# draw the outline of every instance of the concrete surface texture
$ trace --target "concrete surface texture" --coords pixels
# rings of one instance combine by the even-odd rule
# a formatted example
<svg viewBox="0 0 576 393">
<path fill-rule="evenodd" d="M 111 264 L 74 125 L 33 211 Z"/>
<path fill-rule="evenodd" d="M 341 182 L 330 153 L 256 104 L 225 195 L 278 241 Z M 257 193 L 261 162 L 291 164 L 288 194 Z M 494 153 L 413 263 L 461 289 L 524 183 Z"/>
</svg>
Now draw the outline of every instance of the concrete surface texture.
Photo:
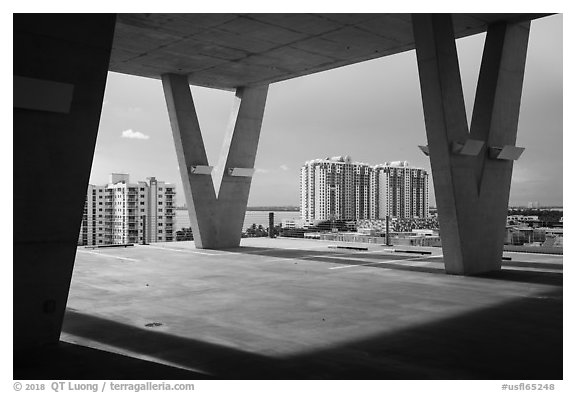
<svg viewBox="0 0 576 393">
<path fill-rule="evenodd" d="M 112 71 L 155 78 L 167 73 L 187 74 L 191 84 L 232 90 L 237 87 L 263 85 L 363 61 L 414 49 L 411 14 L 355 14 L 119 14 L 110 67 Z M 486 31 L 488 25 L 501 21 L 521 21 L 540 17 L 546 14 L 454 14 L 454 28 L 456 37 L 462 37 Z"/>
<path fill-rule="evenodd" d="M 493 159 L 489 153 L 489 147 L 515 146 L 530 22 L 518 24 L 504 23 L 490 26 L 487 33 L 470 132 L 468 128 L 457 53 L 450 15 L 428 15 L 420 14 L 413 17 L 420 80 L 430 158 L 447 272 L 457 274 L 475 274 L 500 269 L 508 207 L 513 161 Z M 457 143 L 463 145 L 470 139 L 483 147 L 471 155 L 455 153 L 453 146 Z"/>
<path fill-rule="evenodd" d="M 62 15 L 31 15 L 14 14 L 14 76 L 25 79 L 27 84 L 15 83 L 15 97 L 19 97 L 14 106 L 14 211 L 18 218 L 14 220 L 14 349 L 18 350 L 57 342 L 66 304 L 80 226 L 97 134 L 115 23 L 115 15 L 76 15 L 72 18 Z M 29 102 L 26 95 L 40 95 Z M 57 100 L 61 103 L 55 106 L 50 102 Z"/>
<path fill-rule="evenodd" d="M 330 248 L 337 243 L 323 241 L 261 238 L 243 239 L 241 248 L 225 250 L 203 250 L 195 248 L 193 242 L 163 243 L 119 249 L 90 250 L 79 248 L 62 337 L 66 343 L 91 347 L 194 372 L 192 378 L 253 379 L 562 379 L 562 256 L 507 253 L 512 259 L 503 263 L 503 270 L 479 277 L 445 275 L 440 248 L 430 248 L 432 255 L 417 255 L 400 252 L 408 248 L 372 246 L 366 251 Z M 77 367 L 76 374 L 90 375 L 83 367 Z M 22 366 L 14 372 L 26 373 L 28 369 Z M 60 367 L 52 377 L 64 374 Z"/>
<path fill-rule="evenodd" d="M 237 89 L 233 110 L 218 163 L 213 174 L 199 174 L 192 172 L 190 168 L 197 165 L 209 166 L 200 128 L 186 75 L 162 75 L 162 78 L 181 176 L 195 241 L 197 248 L 223 248 L 239 246 L 252 178 L 248 176 L 232 176 L 229 171 L 236 168 L 253 171 L 268 89 L 267 85 L 258 87 Z"/>
</svg>

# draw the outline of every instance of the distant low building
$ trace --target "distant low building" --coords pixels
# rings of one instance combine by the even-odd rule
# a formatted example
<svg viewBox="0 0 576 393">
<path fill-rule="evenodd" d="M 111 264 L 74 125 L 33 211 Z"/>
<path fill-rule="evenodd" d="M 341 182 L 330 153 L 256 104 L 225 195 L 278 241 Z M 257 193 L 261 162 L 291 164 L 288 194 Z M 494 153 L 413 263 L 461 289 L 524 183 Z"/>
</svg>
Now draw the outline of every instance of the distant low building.
<svg viewBox="0 0 576 393">
<path fill-rule="evenodd" d="M 283 228 L 287 229 L 291 229 L 302 228 L 302 222 L 301 220 L 289 219 L 283 219 L 281 223 L 282 227 Z"/>
<path fill-rule="evenodd" d="M 505 241 L 506 244 L 515 245 L 532 245 L 546 247 L 563 247 L 563 228 L 548 228 L 542 227 L 536 228 L 524 226 L 507 226 Z"/>
<path fill-rule="evenodd" d="M 528 222 L 538 222 L 540 218 L 536 215 L 509 215 L 507 219 L 508 219 L 509 223 L 510 221 L 523 223 Z"/>
</svg>

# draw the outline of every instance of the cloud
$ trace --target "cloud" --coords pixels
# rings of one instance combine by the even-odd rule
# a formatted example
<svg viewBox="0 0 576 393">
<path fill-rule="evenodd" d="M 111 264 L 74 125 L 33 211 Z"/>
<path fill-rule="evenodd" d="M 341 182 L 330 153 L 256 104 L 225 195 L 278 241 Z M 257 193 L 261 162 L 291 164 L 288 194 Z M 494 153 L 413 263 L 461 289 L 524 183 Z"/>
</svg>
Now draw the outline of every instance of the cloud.
<svg viewBox="0 0 576 393">
<path fill-rule="evenodd" d="M 259 168 L 256 168 L 255 171 L 255 173 L 269 173 L 270 171 L 271 170 Z"/>
<path fill-rule="evenodd" d="M 142 133 L 138 131 L 134 131 L 131 129 L 129 129 L 122 132 L 122 137 L 124 138 L 135 139 L 139 139 L 146 140 L 150 138 L 149 136 Z"/>
<path fill-rule="evenodd" d="M 283 164 L 281 166 L 280 164 L 280 169 L 284 170 L 282 171 L 287 171 L 289 168 L 287 165 Z"/>
</svg>

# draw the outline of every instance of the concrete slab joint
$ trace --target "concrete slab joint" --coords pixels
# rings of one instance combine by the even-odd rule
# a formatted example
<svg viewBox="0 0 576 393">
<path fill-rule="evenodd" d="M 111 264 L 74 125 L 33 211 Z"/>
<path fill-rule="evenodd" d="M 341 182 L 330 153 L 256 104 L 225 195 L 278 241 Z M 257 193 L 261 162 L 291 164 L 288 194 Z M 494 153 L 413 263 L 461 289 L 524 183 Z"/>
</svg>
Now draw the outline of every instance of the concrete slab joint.
<svg viewBox="0 0 576 393">
<path fill-rule="evenodd" d="M 209 166 L 201 132 L 187 76 L 174 74 L 163 74 L 162 81 L 186 200 L 196 247 L 218 249 L 235 247 L 239 246 L 249 193 L 268 89 L 268 85 L 238 88 L 232 113 L 218 165 Z"/>
<path fill-rule="evenodd" d="M 515 147 L 530 22 L 513 23 L 505 22 L 489 25 L 486 37 L 470 129 L 467 121 L 451 14 L 414 14 L 412 18 L 428 144 L 427 149 L 420 148 L 430 157 L 436 197 L 446 272 L 454 274 L 476 274 L 500 269 L 512 171 L 513 161 L 519 158 L 524 148 Z"/>
</svg>

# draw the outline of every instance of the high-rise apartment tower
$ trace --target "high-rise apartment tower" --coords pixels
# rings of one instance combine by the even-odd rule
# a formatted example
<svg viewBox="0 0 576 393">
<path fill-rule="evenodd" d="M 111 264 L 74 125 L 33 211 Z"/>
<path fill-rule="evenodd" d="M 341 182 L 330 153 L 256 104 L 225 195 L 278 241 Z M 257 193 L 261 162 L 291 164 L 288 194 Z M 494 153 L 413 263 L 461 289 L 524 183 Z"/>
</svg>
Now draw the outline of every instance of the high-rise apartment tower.
<svg viewBox="0 0 576 393">
<path fill-rule="evenodd" d="M 308 222 L 323 220 L 344 220 L 383 219 L 387 216 L 401 218 L 427 218 L 429 206 L 428 174 L 426 170 L 412 167 L 405 161 L 389 162 L 374 166 L 364 163 L 352 162 L 350 156 L 335 157 L 308 161 L 301 169 L 301 209 L 302 219 Z"/>
</svg>

